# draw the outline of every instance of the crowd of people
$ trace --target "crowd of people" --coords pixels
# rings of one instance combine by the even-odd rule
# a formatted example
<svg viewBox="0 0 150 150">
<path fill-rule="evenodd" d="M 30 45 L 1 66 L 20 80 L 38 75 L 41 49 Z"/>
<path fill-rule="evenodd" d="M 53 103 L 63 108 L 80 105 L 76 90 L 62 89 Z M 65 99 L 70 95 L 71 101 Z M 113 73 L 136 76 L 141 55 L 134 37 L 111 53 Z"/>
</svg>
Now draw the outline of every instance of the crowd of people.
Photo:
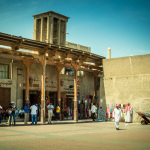
<svg viewBox="0 0 150 150">
<path fill-rule="evenodd" d="M 8 121 L 6 122 L 10 127 L 13 124 L 15 127 L 16 121 L 17 118 L 24 119 L 24 124 L 28 124 L 27 123 L 29 120 L 29 113 L 31 113 L 31 120 L 32 118 L 32 106 L 29 105 L 31 104 L 26 104 L 24 108 L 23 107 L 19 110 L 17 110 L 17 109 L 14 102 L 12 101 L 7 108 L 2 108 L 4 107 L 0 106 L 0 124 L 2 120 Z M 41 107 L 40 102 L 38 105 L 37 103 L 35 104 L 37 109 L 36 113 L 36 117 L 38 117 L 39 122 L 40 120 L 40 113 L 41 115 L 40 110 Z"/>
<path fill-rule="evenodd" d="M 15 127 L 15 125 L 17 117 L 19 116 L 19 117 L 24 119 L 24 124 L 28 124 L 27 123 L 29 120 L 29 114 L 31 114 L 31 119 L 32 125 L 36 124 L 38 123 L 36 122 L 41 120 L 41 104 L 34 103 L 31 105 L 27 103 L 26 104 L 26 105 L 19 110 L 17 110 L 17 109 L 13 101 L 12 101 L 6 109 L 1 106 L 0 107 L 0 124 L 2 120 L 2 119 L 6 120 L 8 119 L 7 123 L 10 127 L 12 124 L 13 123 Z M 116 104 L 116 108 L 114 109 L 113 113 L 116 129 L 117 130 L 119 130 L 119 122 L 122 116 L 122 113 L 120 108 L 118 104 Z M 48 109 L 48 115 L 47 113 L 48 119 L 48 124 L 51 124 L 52 118 L 54 115 L 54 107 L 51 101 L 46 104 L 47 111 Z M 126 125 L 128 125 L 127 123 L 131 122 L 132 108 L 130 104 L 131 103 L 128 103 L 125 108 L 125 119 Z M 59 105 L 57 105 L 56 110 L 56 116 L 57 120 L 60 120 L 60 113 L 61 111 L 61 116 L 63 119 L 64 115 L 66 116 L 64 117 L 68 117 L 68 115 L 71 115 L 71 111 L 70 108 L 68 108 L 66 114 L 65 113 L 65 111 L 61 110 Z M 95 104 L 94 102 L 91 108 L 91 112 L 92 114 L 91 116 L 94 122 L 96 118 L 96 116 L 97 108 Z"/>
</svg>

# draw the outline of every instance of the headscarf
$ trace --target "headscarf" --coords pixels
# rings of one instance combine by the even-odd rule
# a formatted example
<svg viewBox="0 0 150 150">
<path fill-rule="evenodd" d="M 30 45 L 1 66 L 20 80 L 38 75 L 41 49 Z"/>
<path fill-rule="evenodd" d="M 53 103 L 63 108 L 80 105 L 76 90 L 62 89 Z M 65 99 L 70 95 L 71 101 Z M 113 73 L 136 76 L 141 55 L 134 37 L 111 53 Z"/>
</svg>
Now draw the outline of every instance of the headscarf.
<svg viewBox="0 0 150 150">
<path fill-rule="evenodd" d="M 125 108 L 125 112 L 126 114 L 128 110 L 129 112 L 131 108 L 131 105 L 127 105 Z"/>
</svg>

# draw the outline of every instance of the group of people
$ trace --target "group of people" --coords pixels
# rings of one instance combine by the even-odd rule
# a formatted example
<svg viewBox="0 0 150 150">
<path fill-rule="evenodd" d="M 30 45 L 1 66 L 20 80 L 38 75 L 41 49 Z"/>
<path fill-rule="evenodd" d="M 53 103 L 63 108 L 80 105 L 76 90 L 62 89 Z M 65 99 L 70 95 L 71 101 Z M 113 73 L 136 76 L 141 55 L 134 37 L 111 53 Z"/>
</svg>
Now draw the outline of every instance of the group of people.
<svg viewBox="0 0 150 150">
<path fill-rule="evenodd" d="M 0 124 L 2 119 L 6 119 L 8 116 L 8 122 L 7 122 L 10 126 L 12 121 L 12 118 L 15 126 L 15 121 L 17 116 L 15 115 L 17 114 L 16 111 L 18 112 L 16 106 L 15 108 L 14 102 L 12 102 L 8 105 L 10 106 L 6 109 L 3 109 L 1 105 L 0 108 Z"/>
<path fill-rule="evenodd" d="M 40 122 L 41 108 L 41 104 L 34 103 L 31 107 L 29 104 L 27 104 L 24 106 L 24 110 L 22 107 L 21 110 L 20 109 L 19 114 L 20 118 L 24 118 L 24 124 L 28 124 L 27 123 L 29 120 L 29 113 L 31 109 L 31 117 L 32 125 L 35 124 L 37 124 L 37 116 L 39 116 L 39 120 Z M 7 111 L 9 114 L 8 124 L 11 126 L 12 118 L 15 126 L 16 114 L 17 109 L 16 106 L 15 107 L 14 102 L 11 102 L 11 104 L 7 110 Z M 113 112 L 114 114 L 114 118 L 115 122 L 116 130 L 119 130 L 119 122 L 122 116 L 122 113 L 120 108 L 118 104 L 116 104 L 116 107 Z M 128 123 L 131 122 L 132 108 L 130 104 L 131 103 L 128 103 L 125 108 L 125 122 Z M 48 124 L 51 124 L 52 119 L 53 115 L 54 107 L 50 101 L 48 105 L 47 104 L 48 114 Z M 95 104 L 94 102 L 91 108 L 92 116 L 92 118 L 94 122 L 96 118 L 95 118 L 97 110 L 97 106 L 96 108 Z M 56 110 L 57 119 L 60 120 L 60 112 L 61 110 L 59 105 L 57 105 Z M 0 106 L 0 122 L 1 124 L 3 110 L 2 106 Z M 129 124 L 125 124 L 127 125 Z"/>
<path fill-rule="evenodd" d="M 39 115 L 39 122 L 41 119 L 41 104 L 39 103 L 40 104 L 34 103 L 32 103 L 34 104 L 30 106 L 27 102 L 26 105 L 24 107 L 24 124 L 28 124 L 27 123 L 29 120 L 29 111 L 31 115 L 31 121 L 32 121 L 31 125 L 35 124 L 36 126 L 38 118 Z M 31 109 L 31 113 L 30 111 Z"/>
<path fill-rule="evenodd" d="M 116 108 L 114 110 L 114 116 L 115 122 L 116 130 L 119 130 L 119 122 L 122 116 L 122 113 L 120 108 L 118 104 L 116 104 Z M 131 103 L 128 103 L 125 108 L 125 121 L 127 126 L 128 124 L 126 123 L 130 123 L 132 118 L 132 108 L 130 104 Z"/>
<path fill-rule="evenodd" d="M 7 123 L 10 127 L 13 123 L 15 127 L 17 117 L 19 116 L 19 117 L 24 119 L 24 124 L 28 124 L 27 123 L 29 120 L 29 115 L 31 109 L 31 117 L 32 123 L 33 125 L 34 116 L 35 118 L 35 124 L 37 124 L 37 116 L 39 116 L 39 121 L 40 119 L 40 113 L 41 115 L 40 110 L 41 107 L 40 102 L 38 105 L 37 103 L 31 106 L 29 105 L 31 104 L 26 104 L 23 110 L 23 107 L 18 111 L 13 101 L 9 104 L 9 106 L 6 110 L 1 107 L 3 106 L 0 106 L 0 124 L 2 119 L 3 119 L 7 120 L 6 119 L 8 116 L 8 121 Z M 36 106 L 36 113 L 35 112 L 33 108 L 35 108 L 32 106 Z M 36 118 L 35 116 L 36 115 Z"/>
<path fill-rule="evenodd" d="M 116 104 L 116 107 L 113 112 L 115 114 L 113 115 L 114 117 L 116 129 L 117 130 L 119 130 L 119 122 L 122 116 L 122 113 L 120 108 L 118 104 Z M 125 120 L 126 124 L 124 125 L 129 125 L 126 123 L 130 123 L 132 118 L 132 108 L 130 104 L 131 103 L 128 103 L 125 108 Z M 94 102 L 91 108 L 92 116 L 93 121 L 95 121 L 96 111 L 97 113 L 97 106 L 96 108 L 95 104 Z"/>
</svg>

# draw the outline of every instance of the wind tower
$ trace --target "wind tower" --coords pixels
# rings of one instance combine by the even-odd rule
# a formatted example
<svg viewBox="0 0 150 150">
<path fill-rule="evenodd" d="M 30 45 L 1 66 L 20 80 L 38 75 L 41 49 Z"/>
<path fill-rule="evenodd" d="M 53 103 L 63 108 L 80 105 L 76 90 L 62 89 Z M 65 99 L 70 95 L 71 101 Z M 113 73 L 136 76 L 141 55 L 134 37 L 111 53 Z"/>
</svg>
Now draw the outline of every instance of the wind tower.
<svg viewBox="0 0 150 150">
<path fill-rule="evenodd" d="M 33 37 L 33 40 L 41 41 L 44 42 L 58 45 L 63 46 L 65 46 L 66 42 L 66 25 L 68 21 L 69 17 L 67 17 L 63 15 L 56 13 L 52 11 L 48 11 L 48 12 L 41 13 L 36 15 L 33 15 L 34 19 Z"/>
</svg>

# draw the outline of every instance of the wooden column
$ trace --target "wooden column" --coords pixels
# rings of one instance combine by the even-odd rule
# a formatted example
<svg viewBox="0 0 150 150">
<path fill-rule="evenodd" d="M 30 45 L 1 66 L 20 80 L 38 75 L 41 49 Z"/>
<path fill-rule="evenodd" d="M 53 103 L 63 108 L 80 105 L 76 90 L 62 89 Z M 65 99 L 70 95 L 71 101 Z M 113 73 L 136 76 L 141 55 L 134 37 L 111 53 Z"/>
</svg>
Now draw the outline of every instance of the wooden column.
<svg viewBox="0 0 150 150">
<path fill-rule="evenodd" d="M 26 103 L 27 103 L 31 102 L 29 100 L 29 68 L 30 66 L 33 62 L 30 60 L 27 59 L 22 61 L 26 68 Z"/>
<path fill-rule="evenodd" d="M 57 67 L 56 65 L 57 73 L 57 84 L 58 82 L 57 91 L 57 103 L 59 104 L 60 108 L 60 121 L 62 119 L 61 114 L 61 108 L 62 110 L 61 103 L 61 88 L 60 81 L 61 83 L 60 77 L 61 69 L 62 71 L 63 67 L 59 65 Z"/>
<path fill-rule="evenodd" d="M 40 61 L 42 65 L 42 69 L 41 82 L 41 123 L 45 123 L 45 72 L 46 68 L 45 70 L 46 66 L 46 56 L 45 55 L 38 60 Z"/>
<path fill-rule="evenodd" d="M 78 122 L 78 106 L 77 93 L 77 73 L 79 66 L 80 65 L 75 65 L 77 64 L 73 65 L 72 65 L 74 69 L 74 121 Z"/>
</svg>

